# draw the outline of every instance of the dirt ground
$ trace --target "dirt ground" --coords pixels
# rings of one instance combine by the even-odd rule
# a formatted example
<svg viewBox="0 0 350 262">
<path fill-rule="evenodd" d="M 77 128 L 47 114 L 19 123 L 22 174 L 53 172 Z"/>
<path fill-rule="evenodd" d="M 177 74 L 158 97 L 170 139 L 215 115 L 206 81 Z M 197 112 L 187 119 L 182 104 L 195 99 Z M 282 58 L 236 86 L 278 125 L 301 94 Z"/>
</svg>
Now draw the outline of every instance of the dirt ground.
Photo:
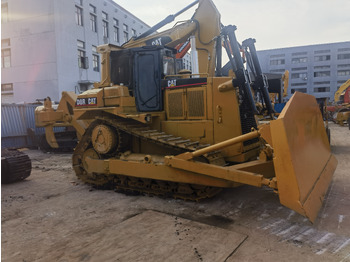
<svg viewBox="0 0 350 262">
<path fill-rule="evenodd" d="M 70 154 L 46 154 L 36 150 L 26 151 L 32 160 L 33 169 L 30 177 L 22 182 L 2 186 L 1 199 L 2 230 L 1 235 L 1 251 L 2 261 L 198 261 L 337 261 L 341 262 L 350 261 L 350 132 L 347 127 L 342 127 L 331 124 L 332 150 L 338 160 L 338 166 L 316 222 L 312 224 L 304 217 L 279 204 L 278 196 L 268 189 L 245 186 L 238 188 L 225 190 L 214 198 L 197 203 L 139 195 L 127 195 L 110 191 L 97 190 L 79 181 L 72 170 Z"/>
</svg>

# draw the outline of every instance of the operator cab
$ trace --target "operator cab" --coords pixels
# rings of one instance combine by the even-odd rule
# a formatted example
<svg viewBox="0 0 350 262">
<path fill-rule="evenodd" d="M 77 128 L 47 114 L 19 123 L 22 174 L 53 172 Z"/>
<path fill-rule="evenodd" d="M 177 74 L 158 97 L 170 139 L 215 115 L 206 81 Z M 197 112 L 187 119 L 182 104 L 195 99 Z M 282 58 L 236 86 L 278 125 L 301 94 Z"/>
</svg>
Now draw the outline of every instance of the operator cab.
<svg viewBox="0 0 350 262">
<path fill-rule="evenodd" d="M 130 95 L 135 97 L 136 106 L 138 111 L 140 112 L 163 111 L 163 98 L 161 84 L 161 80 L 168 75 L 176 75 L 176 62 L 174 53 L 177 51 L 161 46 L 143 46 L 145 47 L 127 49 L 125 50 L 111 51 L 110 56 L 111 70 L 110 74 L 112 83 L 118 85 L 124 85 L 128 87 Z"/>
</svg>

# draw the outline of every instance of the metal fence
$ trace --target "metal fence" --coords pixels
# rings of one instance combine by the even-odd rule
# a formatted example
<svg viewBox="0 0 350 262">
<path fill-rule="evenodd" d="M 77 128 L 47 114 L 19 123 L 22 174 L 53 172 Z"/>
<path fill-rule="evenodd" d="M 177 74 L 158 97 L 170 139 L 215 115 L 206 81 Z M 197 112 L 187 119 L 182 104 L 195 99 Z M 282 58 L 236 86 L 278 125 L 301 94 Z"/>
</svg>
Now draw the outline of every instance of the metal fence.
<svg viewBox="0 0 350 262">
<path fill-rule="evenodd" d="M 1 104 L 1 147 L 15 147 L 15 148 L 36 146 L 35 137 L 29 136 L 28 131 L 26 131 L 30 128 L 34 130 L 35 136 L 39 136 L 44 134 L 45 132 L 44 128 L 39 128 L 35 126 L 35 108 L 39 105 L 25 104 Z M 58 127 L 54 128 L 55 132 L 63 131 L 65 127 Z"/>
</svg>

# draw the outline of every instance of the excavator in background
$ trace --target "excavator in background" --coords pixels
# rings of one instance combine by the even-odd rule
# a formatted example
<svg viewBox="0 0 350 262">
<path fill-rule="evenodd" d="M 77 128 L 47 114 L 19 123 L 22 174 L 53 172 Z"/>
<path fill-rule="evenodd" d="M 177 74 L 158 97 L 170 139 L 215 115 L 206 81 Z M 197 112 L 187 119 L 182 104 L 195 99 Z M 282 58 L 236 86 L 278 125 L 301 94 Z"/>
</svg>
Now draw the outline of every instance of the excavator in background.
<svg viewBox="0 0 350 262">
<path fill-rule="evenodd" d="M 36 125 L 45 127 L 48 143 L 54 147 L 58 147 L 53 131 L 54 126 L 74 126 L 79 142 L 72 156 L 73 168 L 78 178 L 87 183 L 100 187 L 113 188 L 118 191 L 131 191 L 195 201 L 214 196 L 222 189 L 245 185 L 270 188 L 277 193 L 282 204 L 305 216 L 311 221 L 315 221 L 338 162 L 331 153 L 320 110 L 313 96 L 296 92 L 278 117 L 265 124 L 258 124 L 256 117 L 258 113 L 254 98 L 257 93 L 269 115 L 273 113 L 266 82 L 257 69 L 256 83 L 252 86 L 240 52 L 241 46 L 235 37 L 236 26 L 223 26 L 220 21 L 220 15 L 212 0 L 198 0 L 176 14 L 170 16 L 143 34 L 120 46 L 106 45 L 97 47 L 102 57 L 101 82 L 95 83 L 94 88 L 78 95 L 72 92 L 63 92 L 58 108 L 54 110 L 49 98 L 35 111 Z M 192 72 L 183 74 L 176 68 L 176 46 L 187 41 L 191 42 Z M 162 32 L 155 32 L 179 14 L 198 3 L 197 9 L 191 19 Z M 224 45 L 233 71 L 231 76 L 221 76 L 221 58 Z"/>
<path fill-rule="evenodd" d="M 342 84 L 336 92 L 334 96 L 334 102 L 337 104 L 350 104 L 350 79 L 349 79 L 344 83 Z"/>
<path fill-rule="evenodd" d="M 336 123 L 342 126 L 346 125 L 347 123 L 350 131 L 350 79 L 349 79 L 344 83 L 342 84 L 336 92 L 335 92 L 333 105 L 327 106 L 327 112 L 329 112 L 330 116 L 331 119 Z"/>
</svg>

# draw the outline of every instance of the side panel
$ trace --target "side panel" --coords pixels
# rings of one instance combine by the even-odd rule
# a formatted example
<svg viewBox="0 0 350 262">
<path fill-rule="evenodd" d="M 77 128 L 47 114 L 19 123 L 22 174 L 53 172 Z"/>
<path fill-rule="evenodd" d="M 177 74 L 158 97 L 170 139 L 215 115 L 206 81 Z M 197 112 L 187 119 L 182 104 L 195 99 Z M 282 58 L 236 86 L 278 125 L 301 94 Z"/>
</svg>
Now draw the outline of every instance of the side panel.
<svg viewBox="0 0 350 262">
<path fill-rule="evenodd" d="M 230 90 L 223 92 L 219 92 L 218 87 L 221 84 L 231 79 L 229 78 L 212 78 L 210 82 L 208 78 L 208 82 L 208 89 L 212 90 L 213 94 L 212 101 L 213 109 L 207 108 L 213 111 L 214 118 L 213 122 L 214 124 L 214 143 L 218 143 L 241 135 L 241 123 L 239 111 L 239 107 L 235 90 Z M 243 150 L 243 146 L 241 142 L 237 144 L 229 147 L 222 150 L 227 157 L 234 156 L 241 154 Z M 212 85 L 212 88 L 209 87 L 209 85 Z"/>
</svg>

